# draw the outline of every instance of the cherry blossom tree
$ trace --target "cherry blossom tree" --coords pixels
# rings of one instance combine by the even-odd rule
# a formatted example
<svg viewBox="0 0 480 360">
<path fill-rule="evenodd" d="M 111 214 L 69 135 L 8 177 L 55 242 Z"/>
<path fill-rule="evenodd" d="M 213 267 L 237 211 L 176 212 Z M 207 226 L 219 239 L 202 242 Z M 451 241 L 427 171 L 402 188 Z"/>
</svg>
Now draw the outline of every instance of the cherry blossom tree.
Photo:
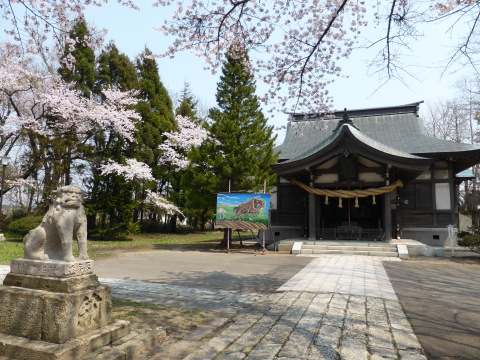
<svg viewBox="0 0 480 360">
<path fill-rule="evenodd" d="M 150 190 L 146 190 L 147 198 L 146 203 L 148 207 L 151 212 L 156 213 L 170 215 L 178 214 L 183 215 L 179 208 L 166 199 L 162 196 Z"/>
<path fill-rule="evenodd" d="M 158 146 L 163 151 L 163 155 L 159 162 L 173 167 L 176 171 L 181 170 L 185 170 L 188 166 L 190 162 L 187 156 L 188 152 L 194 147 L 199 147 L 208 138 L 208 131 L 201 126 L 197 124 L 188 117 L 182 116 L 176 116 L 176 120 L 178 128 L 177 131 L 163 133 L 166 138 L 164 143 Z"/>
<path fill-rule="evenodd" d="M 127 139 L 132 140 L 135 129 L 135 121 L 139 120 L 139 115 L 128 107 L 136 103 L 135 92 L 124 92 L 114 89 L 104 89 L 103 94 L 105 101 L 97 97 L 85 98 L 69 84 L 56 77 L 36 71 L 33 67 L 31 58 L 25 58 L 17 46 L 7 43 L 1 43 L 0 48 L 1 59 L 0 66 L 0 123 L 1 130 L 0 139 L 0 151 L 2 155 L 7 156 L 21 136 L 32 132 L 45 136 L 57 136 L 71 132 L 87 137 L 96 129 L 115 131 Z M 54 117 L 56 121 L 47 124 L 45 119 L 47 115 Z"/>
<path fill-rule="evenodd" d="M 42 187 L 36 189 L 43 194 L 41 203 L 43 207 L 48 207 L 50 190 L 62 184 L 68 184 L 72 181 L 69 170 L 74 161 L 80 165 L 89 159 L 81 152 L 95 134 L 113 132 L 130 142 L 134 141 L 135 125 L 141 117 L 131 108 L 137 103 L 136 92 L 119 90 L 114 88 L 105 88 L 95 96 L 85 97 L 81 91 L 75 88 L 75 84 L 65 82 L 56 74 L 39 71 L 33 57 L 25 55 L 19 46 L 9 43 L 0 43 L 0 126 L 0 155 L 5 156 L 23 154 L 23 163 L 19 167 L 23 172 L 15 175 L 22 179 L 38 180 L 43 178 Z M 60 139 L 67 137 L 73 138 L 61 152 L 52 152 Z M 144 178 L 146 170 L 138 166 L 132 166 L 128 175 Z M 15 187 L 7 182 L 7 191 L 12 189 L 15 194 L 27 188 L 23 185 Z M 62 159 L 66 161 L 58 168 L 54 166 Z M 22 192 L 33 198 L 30 190 Z M 29 200 L 28 206 L 29 210 L 33 203 Z M 68 151 L 68 155 L 63 154 Z"/>
<path fill-rule="evenodd" d="M 168 35 L 173 35 L 175 39 L 165 56 L 174 56 L 178 51 L 189 50 L 206 59 L 209 68 L 218 68 L 223 60 L 223 56 L 232 44 L 248 49 L 251 56 L 255 53 L 261 54 L 252 65 L 254 73 L 271 86 L 263 100 L 269 102 L 276 98 L 279 103 L 288 105 L 293 111 L 304 110 L 327 110 L 331 100 L 328 91 L 329 85 L 343 74 L 339 64 L 359 47 L 369 47 L 377 49 L 377 56 L 372 59 L 371 66 L 388 78 L 409 76 L 404 57 L 410 50 L 409 46 L 421 33 L 420 27 L 425 23 L 453 19 L 452 32 L 466 23 L 466 34 L 459 34 L 459 43 L 451 58 L 450 66 L 462 58 L 475 66 L 478 35 L 478 24 L 480 5 L 479 1 L 436 0 L 430 1 L 385 0 L 376 2 L 344 0 L 319 1 L 309 0 L 263 2 L 252 0 L 223 0 L 215 1 L 193 0 L 185 5 L 178 5 L 172 20 L 157 29 Z M 171 2 L 160 0 L 156 4 L 164 6 Z"/>
<path fill-rule="evenodd" d="M 124 177 L 127 181 L 138 180 L 154 181 L 155 180 L 152 175 L 151 170 L 147 165 L 134 159 L 127 159 L 125 165 L 119 164 L 109 159 L 108 158 L 106 163 L 100 166 L 101 173 L 102 175 L 113 174 L 119 175 Z"/>
<path fill-rule="evenodd" d="M 458 39 L 458 47 L 454 49 L 448 65 L 467 63 L 474 66 L 478 63 L 478 26 L 480 3 L 475 0 L 433 0 L 429 1 L 383 0 L 372 2 L 361 0 L 281 0 L 269 1 L 247 0 L 191 0 L 187 2 L 164 0 L 153 0 L 153 5 L 162 7 L 171 6 L 176 9 L 173 18 L 158 28 L 163 33 L 174 37 L 172 45 L 164 56 L 174 56 L 177 52 L 187 50 L 206 58 L 208 68 L 215 69 L 221 65 L 226 50 L 233 44 L 247 48 L 252 58 L 255 51 L 260 55 L 252 65 L 253 72 L 271 86 L 263 99 L 270 103 L 273 99 L 294 109 L 305 107 L 326 110 L 331 102 L 328 90 L 329 85 L 343 73 L 339 63 L 359 47 L 375 47 L 378 55 L 372 59 L 373 68 L 383 73 L 387 78 L 408 76 L 405 57 L 412 42 L 421 35 L 421 26 L 429 22 L 433 23 L 451 20 L 451 31 Z M 0 14 L 5 21 L 8 34 L 21 45 L 25 52 L 37 53 L 47 46 L 48 40 L 53 37 L 57 44 L 62 42 L 64 30 L 71 28 L 73 19 L 82 16 L 86 6 L 101 6 L 104 1 L 96 0 L 76 0 L 70 1 L 48 0 L 1 0 L 0 5 Z M 118 0 L 120 4 L 137 10 L 140 2 L 132 0 Z M 96 47 L 94 37 L 82 40 Z"/>
</svg>

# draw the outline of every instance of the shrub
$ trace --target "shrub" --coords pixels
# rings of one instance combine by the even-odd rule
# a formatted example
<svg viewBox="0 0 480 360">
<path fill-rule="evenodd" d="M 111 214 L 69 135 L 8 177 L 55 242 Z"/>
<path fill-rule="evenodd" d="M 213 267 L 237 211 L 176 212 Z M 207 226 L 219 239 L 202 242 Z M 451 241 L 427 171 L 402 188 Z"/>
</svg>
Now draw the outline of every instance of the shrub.
<svg viewBox="0 0 480 360">
<path fill-rule="evenodd" d="M 0 233 L 5 233 L 8 228 L 8 226 L 10 223 L 11 222 L 11 218 L 5 213 L 0 213 Z"/>
<path fill-rule="evenodd" d="M 23 236 L 27 234 L 30 230 L 35 228 L 36 227 L 42 222 L 43 216 L 32 216 L 28 217 L 24 217 L 13 221 L 8 225 L 8 231 L 17 233 L 22 235 Z"/>
<path fill-rule="evenodd" d="M 480 253 L 480 234 L 475 234 L 473 235 L 466 235 L 458 241 L 458 245 L 465 247 L 467 247 L 473 252 Z"/>
<path fill-rule="evenodd" d="M 471 235 L 471 233 L 467 231 L 462 231 L 457 233 L 457 237 L 461 239 L 466 236 Z"/>
</svg>

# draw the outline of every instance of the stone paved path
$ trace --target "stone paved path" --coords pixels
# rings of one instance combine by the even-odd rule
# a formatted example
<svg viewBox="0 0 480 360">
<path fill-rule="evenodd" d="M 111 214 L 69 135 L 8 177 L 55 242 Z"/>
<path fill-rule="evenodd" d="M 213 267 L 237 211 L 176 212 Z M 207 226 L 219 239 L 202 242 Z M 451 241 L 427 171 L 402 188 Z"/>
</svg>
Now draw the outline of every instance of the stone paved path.
<svg viewBox="0 0 480 360">
<path fill-rule="evenodd" d="M 316 258 L 275 292 L 267 295 L 255 294 L 243 294 L 233 291 L 216 291 L 197 289 L 127 280 L 100 279 L 112 286 L 112 296 L 141 301 L 148 301 L 180 306 L 213 310 L 234 315 L 232 323 L 216 336 L 188 356 L 186 360 L 225 359 L 232 360 L 239 359 L 254 360 L 259 359 L 306 360 L 323 359 L 334 360 L 368 360 L 393 359 L 426 360 L 416 336 L 401 307 L 381 261 L 401 261 L 397 258 L 387 258 L 360 256 L 323 255 Z M 0 266 L 0 281 L 8 271 L 8 266 Z"/>
<path fill-rule="evenodd" d="M 135 301 L 155 303 L 155 304 L 214 311 L 227 314 L 235 314 L 255 301 L 260 298 L 264 294 L 246 293 L 242 293 L 238 291 L 212 290 L 191 288 L 138 281 L 100 278 L 100 282 L 112 286 L 112 298 L 126 298 Z"/>
<path fill-rule="evenodd" d="M 373 359 L 427 359 L 422 353 L 421 347 L 398 301 L 381 261 L 399 261 L 399 259 L 358 256 L 319 256 L 273 294 L 267 295 L 258 300 L 247 310 L 237 314 L 233 324 L 219 335 L 188 356 L 187 360 L 200 359 L 248 359 L 280 359 L 285 360 L 302 359 L 357 359 L 362 360 Z"/>
</svg>

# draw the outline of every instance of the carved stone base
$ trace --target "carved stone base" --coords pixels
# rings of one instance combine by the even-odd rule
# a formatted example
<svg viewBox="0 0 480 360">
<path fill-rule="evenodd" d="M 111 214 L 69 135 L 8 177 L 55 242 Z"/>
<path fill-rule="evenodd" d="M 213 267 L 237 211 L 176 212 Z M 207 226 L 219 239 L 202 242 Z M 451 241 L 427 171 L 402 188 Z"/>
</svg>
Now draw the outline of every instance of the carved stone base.
<svg viewBox="0 0 480 360">
<path fill-rule="evenodd" d="M 21 337 L 10 335 L 0 334 L 0 358 L 16 359 L 55 360 L 75 360 L 80 358 L 85 355 L 124 337 L 130 333 L 129 322 L 116 319 L 112 324 L 86 334 L 62 344 L 54 344 L 37 340 L 32 340 Z"/>
<path fill-rule="evenodd" d="M 21 258 L 11 260 L 11 273 L 18 274 L 31 275 L 41 277 L 54 277 L 63 278 L 80 276 L 84 275 L 93 274 L 93 260 L 78 260 L 70 262 L 51 260 L 33 260 Z"/>
<path fill-rule="evenodd" d="M 4 285 L 11 286 L 21 287 L 30 289 L 43 290 L 52 292 L 71 293 L 89 289 L 94 289 L 100 285 L 97 276 L 93 274 L 67 278 L 45 277 L 39 277 L 31 275 L 15 274 L 10 272 L 6 276 L 3 283 Z"/>
<path fill-rule="evenodd" d="M 0 333 L 53 343 L 61 344 L 92 331 L 108 325 L 112 322 L 111 307 L 111 296 L 110 287 L 103 285 L 93 288 L 71 293 L 64 293 L 30 289 L 11 286 L 0 286 Z"/>
<path fill-rule="evenodd" d="M 111 288 L 106 285 L 101 285 L 93 271 L 93 260 L 85 260 L 70 262 L 48 260 L 44 261 L 21 258 L 11 260 L 11 272 L 5 277 L 4 285 L 0 285 L 0 358 L 6 357 L 10 359 L 61 360 L 75 360 L 86 354 L 121 338 L 130 333 L 129 322 L 112 320 Z"/>
</svg>

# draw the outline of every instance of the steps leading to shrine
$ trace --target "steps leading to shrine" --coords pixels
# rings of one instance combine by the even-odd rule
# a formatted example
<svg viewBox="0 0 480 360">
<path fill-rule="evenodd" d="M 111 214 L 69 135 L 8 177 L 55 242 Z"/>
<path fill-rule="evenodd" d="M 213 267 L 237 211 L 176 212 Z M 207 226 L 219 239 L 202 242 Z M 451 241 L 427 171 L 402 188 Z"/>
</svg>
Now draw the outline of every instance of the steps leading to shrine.
<svg viewBox="0 0 480 360">
<path fill-rule="evenodd" d="M 304 241 L 302 242 L 295 242 L 292 248 L 292 254 L 313 255 L 328 254 L 349 255 L 379 256 L 384 257 L 398 257 L 399 255 L 397 245 L 380 242 L 361 242 L 357 241 L 341 242 L 309 241 Z"/>
</svg>

